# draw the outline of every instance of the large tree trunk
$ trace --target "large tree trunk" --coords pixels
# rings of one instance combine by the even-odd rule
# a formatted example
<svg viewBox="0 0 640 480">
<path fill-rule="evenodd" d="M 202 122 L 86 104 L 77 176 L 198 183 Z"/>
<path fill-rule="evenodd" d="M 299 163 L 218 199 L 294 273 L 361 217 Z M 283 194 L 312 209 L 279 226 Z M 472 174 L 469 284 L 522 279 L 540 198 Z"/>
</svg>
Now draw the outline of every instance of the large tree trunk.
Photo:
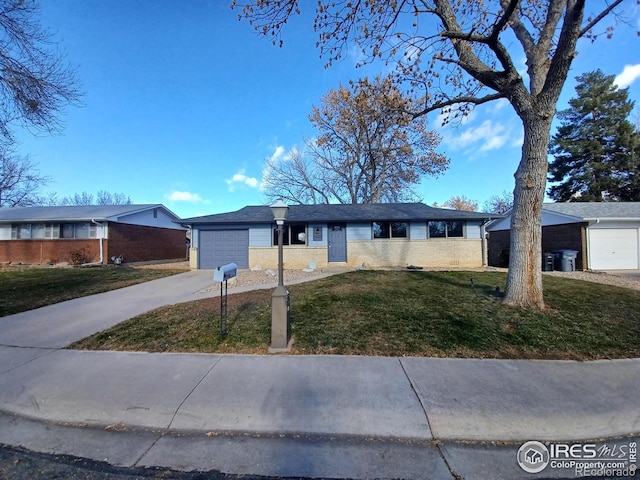
<svg viewBox="0 0 640 480">
<path fill-rule="evenodd" d="M 534 110 L 522 116 L 524 128 L 524 140 L 521 160 L 515 175 L 514 204 L 511 219 L 510 254 L 508 274 L 504 302 L 510 305 L 530 309 L 544 309 L 541 267 L 542 263 L 541 240 L 541 213 L 546 183 L 547 165 L 547 151 L 549 142 L 552 115 L 542 115 Z"/>
</svg>

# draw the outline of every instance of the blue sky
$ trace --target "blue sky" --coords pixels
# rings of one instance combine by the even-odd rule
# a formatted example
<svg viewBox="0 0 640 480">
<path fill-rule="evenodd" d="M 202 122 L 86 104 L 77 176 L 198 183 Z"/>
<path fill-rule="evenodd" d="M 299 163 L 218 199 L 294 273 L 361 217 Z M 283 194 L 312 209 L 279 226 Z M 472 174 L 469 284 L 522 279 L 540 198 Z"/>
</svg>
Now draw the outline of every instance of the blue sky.
<svg viewBox="0 0 640 480">
<path fill-rule="evenodd" d="M 281 156 L 315 134 L 307 116 L 325 92 L 362 75 L 376 75 L 383 67 L 372 66 L 356 70 L 354 56 L 326 68 L 318 52 L 310 14 L 293 20 L 284 31 L 284 47 L 274 47 L 268 39 L 258 38 L 246 21 L 239 22 L 226 0 L 42 0 L 42 24 L 53 32 L 69 63 L 76 66 L 84 95 L 82 108 L 68 107 L 62 118 L 66 126 L 62 134 L 53 136 L 17 131 L 19 154 L 28 154 L 53 181 L 43 192 L 54 191 L 63 197 L 78 192 L 104 190 L 128 194 L 134 203 L 162 203 L 182 218 L 229 211 L 266 202 L 260 186 L 266 157 Z M 520 122 L 505 101 L 478 107 L 461 127 L 440 129 L 436 113 L 429 117 L 431 127 L 439 129 L 443 139 L 439 150 L 451 158 L 450 169 L 439 178 L 426 178 L 417 190 L 425 204 L 442 203 L 454 195 L 465 195 L 481 204 L 491 196 L 513 188 L 513 174 L 519 161 L 522 136 Z M 625 15 L 630 24 L 618 27 L 612 41 L 582 42 L 558 108 L 563 110 L 574 93 L 574 76 L 599 68 L 606 74 L 620 75 L 621 85 L 630 87 L 630 98 L 640 105 L 640 6 L 628 1 Z"/>
</svg>

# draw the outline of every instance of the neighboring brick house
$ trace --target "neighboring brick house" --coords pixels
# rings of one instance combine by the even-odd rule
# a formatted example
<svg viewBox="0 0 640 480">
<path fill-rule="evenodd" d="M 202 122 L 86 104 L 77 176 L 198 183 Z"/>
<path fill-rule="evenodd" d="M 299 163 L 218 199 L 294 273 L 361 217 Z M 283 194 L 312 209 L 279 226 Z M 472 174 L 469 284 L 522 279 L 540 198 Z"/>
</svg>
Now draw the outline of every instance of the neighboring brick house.
<svg viewBox="0 0 640 480">
<path fill-rule="evenodd" d="M 542 237 L 541 252 L 550 253 L 559 250 L 574 250 L 578 252 L 575 266 L 576 270 L 599 270 L 640 269 L 640 202 L 569 202 L 565 203 L 544 203 L 542 211 Z M 489 235 L 489 265 L 508 267 L 510 232 L 510 215 L 508 211 L 504 219 L 493 221 L 487 228 Z"/>
<path fill-rule="evenodd" d="M 318 267 L 337 265 L 376 267 L 408 266 L 437 267 L 479 267 L 486 264 L 484 224 L 496 216 L 482 213 L 433 208 L 421 203 L 385 203 L 381 204 L 291 205 L 284 227 L 284 267 L 293 269 L 304 268 L 313 263 Z M 190 260 L 192 268 L 208 269 L 232 262 L 240 268 L 277 268 L 277 233 L 270 206 L 248 206 L 234 212 L 184 219 L 182 223 L 192 228 L 192 241 Z"/>
<path fill-rule="evenodd" d="M 111 262 L 112 257 L 122 257 L 124 262 L 135 262 L 186 258 L 186 229 L 180 225 L 178 217 L 161 204 L 147 204 L 143 205 L 28 207 L 0 208 L 0 262 L 31 264 L 56 264 L 60 263 L 81 264 L 106 264 Z"/>
</svg>

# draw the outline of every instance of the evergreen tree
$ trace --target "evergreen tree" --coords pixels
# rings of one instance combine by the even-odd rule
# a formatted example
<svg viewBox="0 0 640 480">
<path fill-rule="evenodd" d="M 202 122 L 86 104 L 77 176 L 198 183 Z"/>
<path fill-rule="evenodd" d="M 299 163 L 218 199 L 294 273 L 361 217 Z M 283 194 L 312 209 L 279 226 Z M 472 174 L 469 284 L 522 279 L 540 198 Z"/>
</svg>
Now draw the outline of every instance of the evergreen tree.
<svg viewBox="0 0 640 480">
<path fill-rule="evenodd" d="M 618 89 L 614 84 L 614 76 L 606 76 L 599 70 L 576 77 L 579 83 L 576 87 L 577 96 L 569 101 L 570 108 L 558 113 L 561 124 L 550 143 L 549 153 L 554 156 L 549 167 L 549 181 L 557 183 L 549 188 L 548 195 L 557 201 L 640 201 L 640 168 L 638 155 L 639 135 L 634 126 L 628 119 L 634 105 L 628 98 L 628 89 Z"/>
</svg>

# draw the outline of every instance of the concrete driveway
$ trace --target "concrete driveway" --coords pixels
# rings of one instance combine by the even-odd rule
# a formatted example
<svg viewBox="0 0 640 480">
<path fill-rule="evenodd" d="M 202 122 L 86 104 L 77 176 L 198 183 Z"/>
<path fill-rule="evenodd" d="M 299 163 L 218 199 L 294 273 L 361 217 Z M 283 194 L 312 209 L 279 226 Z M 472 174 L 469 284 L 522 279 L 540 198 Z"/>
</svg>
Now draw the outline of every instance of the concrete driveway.
<svg viewBox="0 0 640 480">
<path fill-rule="evenodd" d="M 195 270 L 95 295 L 87 296 L 0 318 L 0 345 L 24 347 L 55 348 L 63 348 L 71 343 L 108 328 L 130 318 L 162 306 L 215 296 L 218 291 L 202 292 L 213 283 L 211 270 Z"/>
</svg>

